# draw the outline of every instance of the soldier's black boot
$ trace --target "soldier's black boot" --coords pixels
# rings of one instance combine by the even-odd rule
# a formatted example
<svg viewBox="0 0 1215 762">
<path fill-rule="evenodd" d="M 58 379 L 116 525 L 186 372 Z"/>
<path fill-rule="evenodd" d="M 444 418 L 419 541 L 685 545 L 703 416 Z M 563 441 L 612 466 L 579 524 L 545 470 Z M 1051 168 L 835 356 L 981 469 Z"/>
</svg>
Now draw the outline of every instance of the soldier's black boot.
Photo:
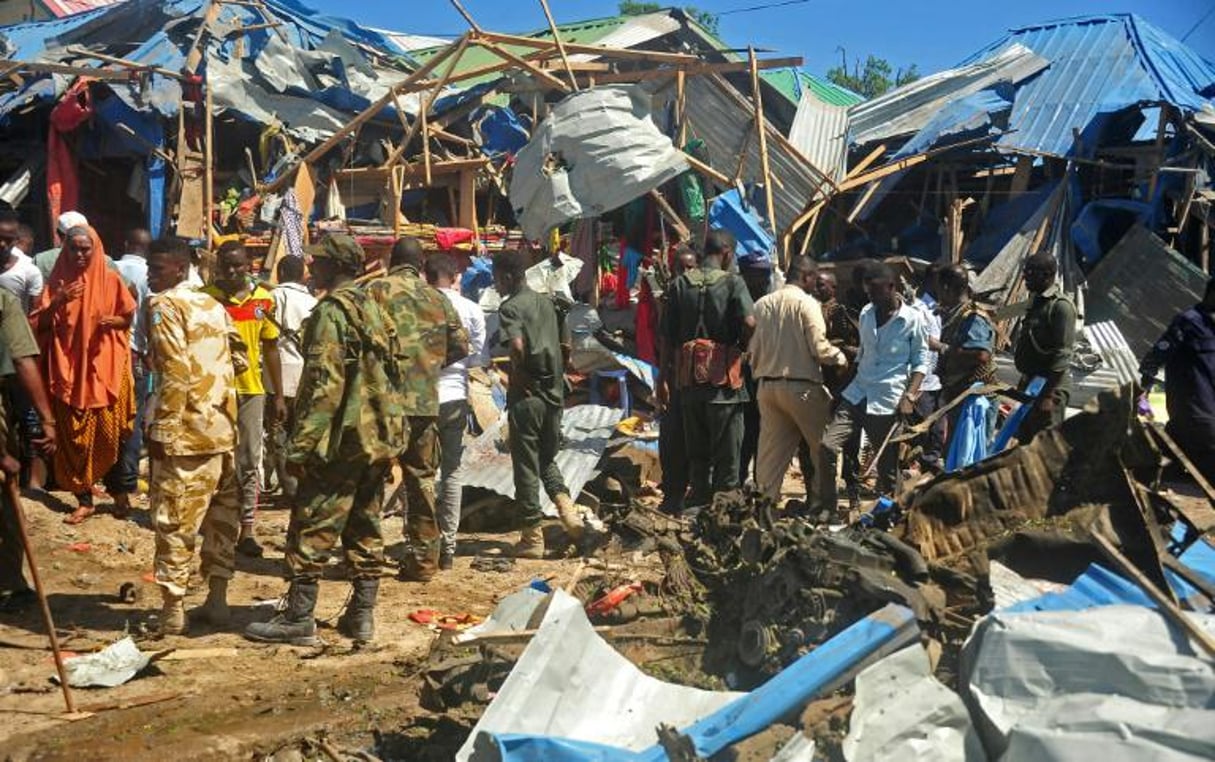
<svg viewBox="0 0 1215 762">
<path fill-rule="evenodd" d="M 314 612 L 317 600 L 319 585 L 316 579 L 297 579 L 292 581 L 287 597 L 287 608 L 273 617 L 267 622 L 250 624 L 244 631 L 245 638 L 255 641 L 305 646 L 316 645 Z"/>
<path fill-rule="evenodd" d="M 353 595 L 344 613 L 339 619 L 337 627 L 340 633 L 359 643 L 370 643 L 374 637 L 374 610 L 380 579 L 376 578 L 357 578 L 352 581 Z"/>
</svg>

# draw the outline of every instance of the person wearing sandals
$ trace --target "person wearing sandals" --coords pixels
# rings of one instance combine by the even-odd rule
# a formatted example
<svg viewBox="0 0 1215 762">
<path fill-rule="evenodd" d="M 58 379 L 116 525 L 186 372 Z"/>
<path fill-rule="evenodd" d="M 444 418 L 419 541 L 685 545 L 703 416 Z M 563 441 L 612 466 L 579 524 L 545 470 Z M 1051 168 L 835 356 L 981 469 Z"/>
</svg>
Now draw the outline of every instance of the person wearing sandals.
<svg viewBox="0 0 1215 762">
<path fill-rule="evenodd" d="M 105 250 L 93 227 L 76 226 L 65 232 L 63 252 L 56 262 L 45 288 L 29 317 L 39 344 L 59 438 L 52 468 L 59 488 L 74 493 L 79 506 L 65 521 L 70 524 L 80 524 L 94 513 L 92 486 L 103 477 L 114 500 L 114 516 L 124 519 L 129 510 L 129 495 L 137 485 L 126 483 L 119 461 L 125 441 L 132 435 L 135 417 L 134 387 L 130 364 L 129 331 L 136 308 L 135 299 L 119 274 L 107 267 Z"/>
</svg>

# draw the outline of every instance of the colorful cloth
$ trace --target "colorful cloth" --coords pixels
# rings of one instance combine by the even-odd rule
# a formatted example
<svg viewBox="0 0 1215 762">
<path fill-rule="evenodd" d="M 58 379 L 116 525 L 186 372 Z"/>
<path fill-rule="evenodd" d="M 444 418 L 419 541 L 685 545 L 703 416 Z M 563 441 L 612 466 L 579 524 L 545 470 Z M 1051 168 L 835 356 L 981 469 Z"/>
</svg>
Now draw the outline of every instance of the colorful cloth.
<svg viewBox="0 0 1215 762">
<path fill-rule="evenodd" d="M 95 230 L 89 228 L 92 245 L 92 255 L 83 269 L 77 266 L 72 255 L 59 257 L 31 315 L 46 367 L 46 377 L 51 396 L 77 410 L 108 408 L 118 402 L 123 389 L 130 390 L 129 330 L 100 327 L 99 319 L 105 317 L 133 318 L 136 308 L 135 300 L 119 275 L 107 267 L 108 258 Z M 68 301 L 48 316 L 53 296 L 79 280 L 85 284 L 81 297 Z"/>
<path fill-rule="evenodd" d="M 227 311 L 247 349 L 249 368 L 235 377 L 235 387 L 238 394 L 245 395 L 265 394 L 265 387 L 262 380 L 262 341 L 276 341 L 280 335 L 279 328 L 273 323 L 274 305 L 273 295 L 263 287 L 254 285 L 243 300 L 230 296 L 214 284 L 205 288 L 204 292 L 218 301 Z"/>
<path fill-rule="evenodd" d="M 82 409 L 74 408 L 57 397 L 52 397 L 51 404 L 58 435 L 58 446 L 52 463 L 55 479 L 60 489 L 76 494 L 89 491 L 94 483 L 106 475 L 118 461 L 124 440 L 134 431 L 135 410 L 133 381 L 128 367 L 123 367 L 120 376 L 122 384 L 115 403 L 108 407 Z"/>
</svg>

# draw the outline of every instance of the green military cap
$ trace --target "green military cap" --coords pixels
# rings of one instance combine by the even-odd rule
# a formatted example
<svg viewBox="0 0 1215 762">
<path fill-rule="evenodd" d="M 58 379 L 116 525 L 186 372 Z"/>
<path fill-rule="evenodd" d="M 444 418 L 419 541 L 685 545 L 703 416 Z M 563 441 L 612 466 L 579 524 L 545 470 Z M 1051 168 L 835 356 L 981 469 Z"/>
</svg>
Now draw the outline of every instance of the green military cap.
<svg viewBox="0 0 1215 762">
<path fill-rule="evenodd" d="M 350 271 L 359 272 L 363 269 L 366 257 L 364 250 L 353 236 L 342 234 L 326 234 L 320 242 L 306 247 L 306 252 L 315 259 L 322 258 L 329 259 L 342 268 Z"/>
</svg>

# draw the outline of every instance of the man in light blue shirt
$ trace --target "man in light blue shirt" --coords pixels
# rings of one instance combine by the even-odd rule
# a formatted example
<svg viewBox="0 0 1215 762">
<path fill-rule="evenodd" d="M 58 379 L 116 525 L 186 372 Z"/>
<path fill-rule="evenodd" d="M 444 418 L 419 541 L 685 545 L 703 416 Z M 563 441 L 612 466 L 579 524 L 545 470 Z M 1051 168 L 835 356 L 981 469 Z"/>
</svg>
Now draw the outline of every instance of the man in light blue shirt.
<svg viewBox="0 0 1215 762">
<path fill-rule="evenodd" d="M 840 452 L 849 438 L 862 428 L 874 448 L 880 448 L 899 416 L 908 417 L 914 410 L 929 363 L 927 329 L 920 310 L 906 303 L 896 290 L 896 277 L 888 265 L 876 264 L 867 269 L 863 280 L 870 303 L 862 310 L 859 323 L 860 349 L 857 360 L 857 375 L 850 385 L 844 389 L 841 402 L 823 440 L 823 463 L 829 474 L 835 472 Z M 897 446 L 887 446 L 878 463 L 878 492 L 891 495 L 895 489 L 898 467 Z M 839 504 L 835 480 L 826 479 L 823 487 L 830 485 L 822 503 L 829 509 Z"/>
</svg>

